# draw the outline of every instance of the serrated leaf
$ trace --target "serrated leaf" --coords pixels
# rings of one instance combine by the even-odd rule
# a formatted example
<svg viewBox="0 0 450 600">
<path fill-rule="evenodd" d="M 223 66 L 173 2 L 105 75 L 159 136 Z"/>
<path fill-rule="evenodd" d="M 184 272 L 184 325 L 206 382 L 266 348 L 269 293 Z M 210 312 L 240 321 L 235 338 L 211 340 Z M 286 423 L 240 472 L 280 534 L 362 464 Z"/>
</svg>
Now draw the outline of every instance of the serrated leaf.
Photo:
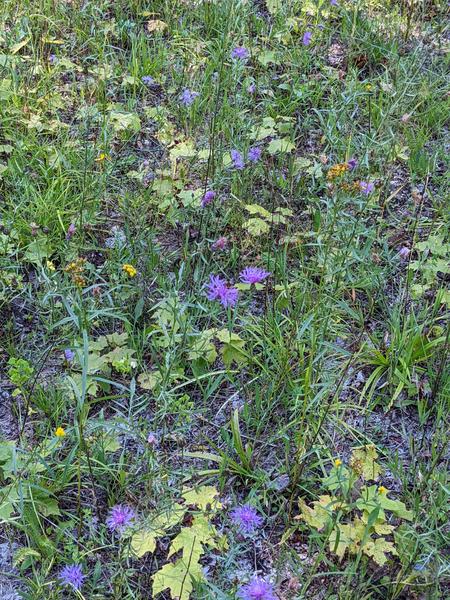
<svg viewBox="0 0 450 600">
<path fill-rule="evenodd" d="M 169 588 L 172 599 L 181 600 L 189 600 L 193 587 L 192 578 L 197 579 L 203 579 L 203 575 L 201 569 L 191 567 L 191 565 L 186 565 L 183 560 L 179 560 L 175 563 L 169 563 L 163 566 L 153 577 L 153 597 Z"/>
<path fill-rule="evenodd" d="M 252 215 L 257 214 L 264 218 L 269 219 L 273 216 L 272 215 L 268 210 L 261 206 L 257 204 L 248 204 L 244 206 L 245 210 L 251 214 Z"/>
<path fill-rule="evenodd" d="M 333 510 L 336 508 L 335 499 L 328 495 L 321 495 L 318 501 L 313 501 L 313 508 L 307 505 L 303 499 L 299 498 L 299 506 L 303 520 L 311 526 L 320 531 L 324 528 L 331 518 Z"/>
<path fill-rule="evenodd" d="M 194 142 L 190 140 L 188 140 L 178 144 L 172 148 L 169 153 L 170 154 L 170 158 L 172 162 L 176 161 L 179 158 L 191 158 L 196 156 L 196 152 Z"/>
<path fill-rule="evenodd" d="M 141 123 L 139 117 L 136 113 L 130 113 L 115 111 L 110 112 L 110 120 L 113 130 L 117 133 L 128 131 L 135 133 L 139 131 L 141 127 Z"/>
<path fill-rule="evenodd" d="M 14 554 L 13 561 L 13 566 L 16 567 L 20 565 L 25 559 L 31 557 L 39 559 L 41 558 L 41 554 L 36 550 L 32 548 L 28 547 L 20 547 Z"/>
<path fill-rule="evenodd" d="M 378 565 L 383 566 L 387 562 L 388 558 L 385 554 L 389 553 L 397 556 L 398 554 L 393 543 L 389 541 L 384 538 L 378 538 L 374 540 L 370 539 L 366 542 L 362 548 L 363 552 L 367 555 L 373 558 L 373 559 Z"/>
<path fill-rule="evenodd" d="M 381 473 L 381 468 L 376 461 L 378 454 L 374 445 L 369 445 L 353 449 L 350 461 L 350 465 L 357 475 L 361 477 L 364 480 L 374 480 L 376 481 Z"/>
<path fill-rule="evenodd" d="M 156 544 L 157 532 L 146 529 L 143 529 L 134 533 L 131 539 L 131 548 L 134 555 L 138 558 L 142 558 L 145 554 L 154 552 L 156 548 Z"/>
<path fill-rule="evenodd" d="M 190 360 L 198 360 L 202 358 L 206 360 L 210 364 L 214 363 L 217 357 L 217 351 L 212 339 L 215 333 L 215 329 L 209 329 L 200 333 L 198 337 L 196 337 L 188 356 Z"/>
<path fill-rule="evenodd" d="M 189 569 L 196 571 L 195 563 L 199 563 L 200 556 L 205 552 L 203 545 L 207 545 L 212 548 L 217 546 L 215 538 L 217 534 L 215 527 L 211 523 L 208 518 L 202 515 L 198 515 L 193 518 L 192 526 L 188 527 L 183 527 L 179 533 L 172 542 L 169 553 L 169 557 L 181 550 L 184 563 L 192 565 Z"/>
<path fill-rule="evenodd" d="M 182 494 L 181 494 L 187 504 L 196 506 L 205 512 L 210 506 L 216 510 L 222 507 L 221 503 L 217 498 L 219 493 L 214 486 L 202 486 L 198 488 L 184 488 Z"/>
<path fill-rule="evenodd" d="M 295 145 L 291 141 L 289 138 L 277 138 L 272 140 L 269 144 L 267 148 L 269 154 L 273 155 L 281 153 L 290 153 L 295 149 Z"/>
<path fill-rule="evenodd" d="M 221 351 L 224 364 L 229 367 L 233 361 L 237 363 L 245 363 L 247 359 L 244 352 L 245 342 L 240 336 L 234 333 L 230 334 L 228 330 L 224 329 L 217 332 L 217 337 L 223 344 Z"/>
</svg>

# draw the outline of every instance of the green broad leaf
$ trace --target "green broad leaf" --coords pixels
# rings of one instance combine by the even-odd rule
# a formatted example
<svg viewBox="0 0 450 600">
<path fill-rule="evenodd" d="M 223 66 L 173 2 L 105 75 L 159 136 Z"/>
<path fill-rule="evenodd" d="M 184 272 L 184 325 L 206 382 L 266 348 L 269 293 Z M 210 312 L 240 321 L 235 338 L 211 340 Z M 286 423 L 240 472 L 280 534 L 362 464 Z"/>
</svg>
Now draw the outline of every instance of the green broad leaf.
<svg viewBox="0 0 450 600">
<path fill-rule="evenodd" d="M 217 351 L 212 339 L 216 332 L 216 329 L 208 329 L 198 335 L 195 340 L 187 357 L 191 360 L 205 359 L 210 364 L 214 363 L 217 357 Z"/>
<path fill-rule="evenodd" d="M 234 333 L 230 334 L 228 330 L 224 329 L 217 332 L 217 337 L 223 344 L 221 351 L 224 364 L 228 367 L 234 362 L 241 364 L 245 363 L 247 360 L 244 349 L 245 345 L 245 341 L 238 335 Z"/>
<path fill-rule="evenodd" d="M 329 550 L 334 553 L 342 560 L 347 550 L 351 554 L 356 554 L 359 549 L 361 541 L 364 537 L 366 529 L 365 524 L 356 517 L 355 520 L 347 524 L 338 524 L 333 530 L 330 535 L 329 542 Z"/>
<path fill-rule="evenodd" d="M 267 222 L 260 218 L 251 218 L 244 222 L 242 227 L 247 230 L 249 234 L 255 237 L 268 233 L 270 230 L 270 226 Z"/>
<path fill-rule="evenodd" d="M 142 558 L 145 554 L 154 552 L 156 548 L 156 540 L 158 536 L 158 532 L 147 529 L 143 529 L 133 534 L 131 541 L 131 549 L 134 555 L 138 558 Z"/>
<path fill-rule="evenodd" d="M 203 189 L 197 189 L 193 190 L 183 190 L 176 195 L 181 201 L 182 205 L 186 208 L 190 207 L 195 208 L 200 207 L 201 203 L 201 198 L 203 193 Z"/>
<path fill-rule="evenodd" d="M 136 113 L 131 113 L 115 111 L 111 111 L 110 116 L 110 122 L 113 129 L 117 133 L 128 132 L 133 133 L 137 133 L 141 127 L 141 123 L 139 117 Z"/>
<path fill-rule="evenodd" d="M 281 11 L 283 4 L 282 0 L 266 0 L 266 6 L 268 11 L 271 15 L 275 15 L 279 13 Z"/>
<path fill-rule="evenodd" d="M 174 563 L 169 563 L 163 566 L 153 577 L 153 582 L 152 597 L 168 589 L 173 600 L 189 600 L 193 589 L 193 580 L 203 580 L 204 578 L 201 567 L 198 563 L 194 563 L 186 565 L 182 559 Z"/>
<path fill-rule="evenodd" d="M 387 498 L 387 494 L 378 494 L 381 507 L 386 510 L 390 511 L 396 515 L 399 518 L 411 521 L 414 515 L 413 511 L 407 510 L 406 505 L 402 502 L 398 500 L 394 500 Z"/>
<path fill-rule="evenodd" d="M 383 566 L 387 562 L 388 558 L 386 554 L 398 555 L 397 551 L 393 543 L 381 537 L 374 540 L 369 539 L 362 548 L 363 552 L 374 560 L 378 565 Z"/>
<path fill-rule="evenodd" d="M 8 521 L 12 516 L 15 511 L 15 503 L 19 500 L 19 496 L 16 484 L 11 484 L 7 486 L 2 485 L 2 494 L 0 500 L 0 520 L 4 521 Z"/>
<path fill-rule="evenodd" d="M 271 51 L 267 50 L 268 51 L 263 51 L 258 54 L 258 61 L 265 67 L 270 64 L 274 64 L 276 65 L 280 64 L 280 60 L 277 53 L 275 51 Z"/>
<path fill-rule="evenodd" d="M 288 153 L 292 152 L 295 148 L 295 146 L 289 138 L 277 138 L 272 140 L 269 144 L 267 148 L 269 154 L 273 155 L 283 153 Z"/>
<path fill-rule="evenodd" d="M 211 548 L 217 547 L 216 540 L 217 532 L 215 528 L 208 519 L 208 518 L 202 515 L 198 515 L 193 518 L 192 526 L 188 527 L 183 527 L 179 533 L 172 542 L 169 553 L 169 557 L 177 553 L 181 550 L 183 559 L 186 564 L 190 564 L 194 566 L 194 571 L 197 571 L 193 563 L 198 563 L 200 558 L 205 551 L 203 545 L 207 545 Z"/>
<path fill-rule="evenodd" d="M 28 246 L 24 254 L 24 261 L 36 264 L 41 264 L 43 260 L 48 258 L 51 254 L 49 247 L 47 238 L 41 237 L 32 241 Z"/>
<path fill-rule="evenodd" d="M 146 390 L 153 390 L 161 381 L 161 374 L 156 371 L 155 372 L 145 373 L 141 373 L 137 378 L 138 384 L 139 382 L 140 387 Z"/>
<path fill-rule="evenodd" d="M 299 506 L 302 519 L 312 527 L 320 531 L 324 528 L 331 519 L 333 511 L 337 509 L 336 499 L 329 495 L 321 495 L 318 501 L 313 502 L 313 508 L 307 505 L 303 499 L 299 498 Z"/>
<path fill-rule="evenodd" d="M 329 475 L 325 479 L 324 477 L 323 483 L 326 488 L 331 491 L 339 490 L 345 495 L 348 493 L 350 484 L 350 472 L 345 466 L 341 465 L 340 467 L 333 467 L 330 471 Z"/>
<path fill-rule="evenodd" d="M 131 548 L 134 555 L 139 558 L 148 553 L 154 553 L 156 546 L 156 539 L 165 536 L 172 528 L 180 523 L 184 516 L 186 509 L 177 504 L 173 504 L 165 511 L 154 518 L 141 529 L 133 533 L 131 540 Z"/>
<path fill-rule="evenodd" d="M 126 344 L 128 340 L 128 335 L 127 331 L 122 333 L 115 333 L 104 336 L 106 340 L 108 345 L 112 347 L 117 346 L 122 346 Z"/>
<path fill-rule="evenodd" d="M 251 214 L 252 215 L 256 215 L 256 214 L 266 219 L 271 219 L 272 215 L 268 210 L 261 206 L 257 204 L 248 204 L 244 206 L 245 210 Z"/>
<path fill-rule="evenodd" d="M 222 508 L 222 503 L 217 498 L 219 494 L 217 490 L 214 486 L 202 486 L 198 488 L 184 488 L 182 494 L 181 494 L 187 504 L 197 506 L 200 510 L 205 511 L 212 508 L 215 510 Z"/>
<path fill-rule="evenodd" d="M 353 449 L 350 461 L 350 465 L 352 469 L 358 476 L 367 481 L 372 480 L 377 481 L 381 473 L 381 468 L 376 461 L 378 454 L 374 445 L 367 445 Z"/>
<path fill-rule="evenodd" d="M 191 140 L 187 140 L 180 143 L 170 149 L 169 153 L 171 161 L 174 162 L 180 158 L 191 158 L 195 157 L 197 153 L 195 149 L 194 142 Z"/>
</svg>

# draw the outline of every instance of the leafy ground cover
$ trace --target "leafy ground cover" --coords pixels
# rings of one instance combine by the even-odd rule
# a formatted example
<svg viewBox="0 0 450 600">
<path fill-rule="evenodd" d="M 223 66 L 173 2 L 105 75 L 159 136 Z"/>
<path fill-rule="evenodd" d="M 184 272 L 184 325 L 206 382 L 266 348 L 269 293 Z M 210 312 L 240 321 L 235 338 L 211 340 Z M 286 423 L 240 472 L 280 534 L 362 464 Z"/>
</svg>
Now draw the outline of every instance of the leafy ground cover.
<svg viewBox="0 0 450 600">
<path fill-rule="evenodd" d="M 448 362 L 449 255 L 446 168 L 448 153 L 447 2 L 424 1 L 138 0 L 2 0 L 0 40 L 0 595 L 2 599 L 215 599 L 219 600 L 444 598 L 448 590 Z"/>
</svg>

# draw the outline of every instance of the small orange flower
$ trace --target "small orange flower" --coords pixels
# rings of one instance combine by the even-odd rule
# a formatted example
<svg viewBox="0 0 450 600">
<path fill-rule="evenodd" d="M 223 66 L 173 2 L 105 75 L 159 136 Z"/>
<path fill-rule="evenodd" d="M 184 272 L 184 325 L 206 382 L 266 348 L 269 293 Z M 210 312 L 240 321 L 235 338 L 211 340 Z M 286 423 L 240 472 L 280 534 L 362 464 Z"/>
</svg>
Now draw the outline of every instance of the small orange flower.
<svg viewBox="0 0 450 600">
<path fill-rule="evenodd" d="M 133 265 L 129 264 L 124 264 L 122 268 L 123 271 L 130 277 L 135 277 L 137 273 L 137 271 L 135 267 Z"/>
</svg>

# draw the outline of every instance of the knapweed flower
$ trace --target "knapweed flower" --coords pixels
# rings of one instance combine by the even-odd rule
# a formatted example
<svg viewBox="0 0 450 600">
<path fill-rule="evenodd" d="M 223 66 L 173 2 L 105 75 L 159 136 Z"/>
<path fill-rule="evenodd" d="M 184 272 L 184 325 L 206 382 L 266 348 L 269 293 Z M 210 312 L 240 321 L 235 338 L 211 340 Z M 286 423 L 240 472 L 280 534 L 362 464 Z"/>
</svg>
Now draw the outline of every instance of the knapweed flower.
<svg viewBox="0 0 450 600">
<path fill-rule="evenodd" d="M 223 236 L 219 238 L 212 244 L 212 249 L 215 250 L 224 250 L 226 249 L 228 245 L 228 241 L 227 237 Z"/>
<path fill-rule="evenodd" d="M 209 283 L 207 285 L 207 298 L 211 301 L 219 300 L 223 307 L 235 306 L 238 298 L 238 291 L 236 288 L 227 286 L 226 281 L 219 276 L 211 275 Z"/>
<path fill-rule="evenodd" d="M 302 41 L 302 42 L 304 46 L 308 46 L 311 42 L 312 36 L 312 32 L 308 31 L 306 31 L 303 36 Z"/>
<path fill-rule="evenodd" d="M 245 163 L 242 155 L 238 150 L 234 149 L 232 149 L 230 155 L 231 153 L 231 158 L 235 169 L 240 170 L 244 169 L 245 165 Z"/>
<path fill-rule="evenodd" d="M 246 267 L 240 274 L 239 276 L 242 283 L 251 284 L 255 284 L 261 282 L 268 277 L 271 273 L 264 270 L 258 267 Z"/>
<path fill-rule="evenodd" d="M 231 511 L 230 516 L 234 524 L 240 531 L 244 535 L 250 535 L 254 533 L 256 529 L 262 525 L 263 519 L 258 513 L 256 509 L 248 504 L 246 504 L 235 508 Z"/>
<path fill-rule="evenodd" d="M 212 203 L 216 195 L 215 191 L 209 190 L 203 195 L 203 197 L 201 202 L 201 206 L 204 207 Z"/>
<path fill-rule="evenodd" d="M 249 56 L 250 55 L 248 49 L 242 46 L 238 46 L 233 49 L 231 53 L 232 58 L 235 59 L 242 60 L 246 60 Z"/>
<path fill-rule="evenodd" d="M 350 171 L 354 170 L 357 167 L 358 163 L 357 159 L 356 159 L 352 157 L 347 162 L 347 166 Z"/>
<path fill-rule="evenodd" d="M 122 266 L 122 270 L 130 277 L 135 277 L 137 273 L 137 271 L 136 269 L 133 265 L 129 264 L 125 264 Z"/>
<path fill-rule="evenodd" d="M 66 434 L 66 433 L 63 427 L 57 427 L 55 431 L 55 433 L 56 437 L 61 438 L 65 436 Z"/>
<path fill-rule="evenodd" d="M 180 100 L 183 105 L 187 107 L 191 106 L 195 100 L 195 98 L 199 96 L 199 93 L 191 90 L 187 88 L 185 88 L 180 96 Z"/>
<path fill-rule="evenodd" d="M 342 460 L 338 458 L 337 457 L 334 461 L 334 466 L 337 468 L 341 466 L 342 464 Z"/>
<path fill-rule="evenodd" d="M 259 577 L 255 577 L 246 585 L 240 587 L 237 596 L 242 600 L 276 600 L 274 593 L 272 584 Z"/>
<path fill-rule="evenodd" d="M 250 162 L 256 162 L 260 160 L 262 154 L 262 150 L 261 147 L 255 146 L 254 146 L 249 149 L 247 157 Z"/>
<path fill-rule="evenodd" d="M 70 585 L 73 589 L 78 590 L 80 589 L 86 576 L 83 574 L 81 566 L 76 564 L 66 566 L 60 571 L 59 578 L 63 585 Z"/>
<path fill-rule="evenodd" d="M 76 232 L 76 227 L 74 223 L 71 223 L 68 228 L 66 234 L 66 240 L 70 240 L 74 235 Z"/>
<path fill-rule="evenodd" d="M 331 7 L 332 6 L 338 6 L 338 1 L 336 0 L 330 0 Z"/>
<path fill-rule="evenodd" d="M 374 191 L 375 187 L 373 183 L 372 182 L 360 181 L 359 184 L 360 190 L 366 195 L 368 195 Z"/>
<path fill-rule="evenodd" d="M 112 507 L 106 520 L 106 524 L 111 531 L 116 531 L 120 533 L 127 527 L 132 523 L 135 518 L 135 513 L 133 509 L 128 506 L 120 504 Z"/>
<path fill-rule="evenodd" d="M 64 351 L 64 357 L 67 362 L 72 362 L 75 356 L 75 352 L 68 348 L 67 347 Z"/>
<path fill-rule="evenodd" d="M 140 77 L 143 84 L 149 87 L 151 87 L 155 85 L 155 81 L 154 78 L 148 75 Z"/>
<path fill-rule="evenodd" d="M 247 88 L 247 92 L 250 94 L 254 94 L 256 90 L 256 85 L 253 83 L 251 83 Z"/>
</svg>

